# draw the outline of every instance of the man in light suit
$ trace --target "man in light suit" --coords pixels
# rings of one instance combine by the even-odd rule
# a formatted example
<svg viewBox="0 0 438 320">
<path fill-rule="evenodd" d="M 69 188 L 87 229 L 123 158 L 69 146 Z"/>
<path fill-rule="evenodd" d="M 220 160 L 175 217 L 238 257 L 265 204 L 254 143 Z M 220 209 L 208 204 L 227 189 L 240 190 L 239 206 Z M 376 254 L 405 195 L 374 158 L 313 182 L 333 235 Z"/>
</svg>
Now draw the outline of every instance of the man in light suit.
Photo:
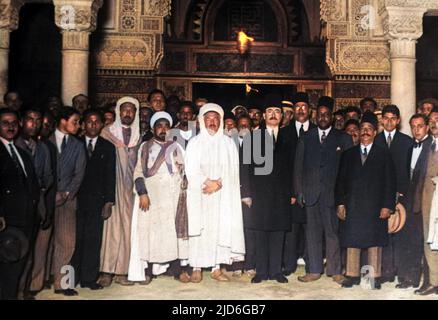
<svg viewBox="0 0 438 320">
<path fill-rule="evenodd" d="M 64 107 L 59 110 L 57 124 L 57 128 L 54 134 L 50 137 L 50 141 L 57 147 L 58 153 L 56 207 L 54 221 L 54 245 L 52 267 L 52 272 L 54 276 L 54 288 L 56 294 L 62 294 L 68 296 L 77 295 L 73 283 L 69 283 L 69 288 L 61 288 L 61 282 L 63 275 L 63 267 L 69 265 L 75 249 L 76 233 L 76 213 L 77 201 L 76 196 L 82 182 L 86 165 L 86 158 L 85 149 L 81 141 L 74 137 L 80 127 L 80 113 L 71 107 Z"/>
<path fill-rule="evenodd" d="M 321 97 L 318 103 L 317 116 L 318 127 L 311 130 L 299 140 L 295 159 L 294 180 L 294 189 L 298 203 L 306 209 L 307 220 L 306 231 L 306 245 L 308 257 L 308 270 L 305 276 L 297 277 L 300 282 L 310 282 L 318 280 L 324 272 L 323 257 L 323 237 L 325 238 L 327 267 L 326 274 L 332 276 L 334 281 L 341 283 L 343 279 L 341 267 L 341 258 L 338 234 L 338 220 L 336 214 L 334 200 L 334 191 L 341 153 L 353 146 L 351 137 L 332 127 L 332 113 L 334 102 L 331 97 Z"/>
</svg>

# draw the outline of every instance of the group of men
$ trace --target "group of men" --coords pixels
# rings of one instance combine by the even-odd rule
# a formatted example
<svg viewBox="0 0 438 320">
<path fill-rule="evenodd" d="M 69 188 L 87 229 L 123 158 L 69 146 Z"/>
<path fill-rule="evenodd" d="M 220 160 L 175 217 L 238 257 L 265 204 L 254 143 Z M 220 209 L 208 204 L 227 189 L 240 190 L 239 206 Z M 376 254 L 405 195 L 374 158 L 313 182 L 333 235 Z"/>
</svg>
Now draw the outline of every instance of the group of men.
<svg viewBox="0 0 438 320">
<path fill-rule="evenodd" d="M 328 96 L 320 97 L 312 123 L 308 95 L 299 91 L 287 103 L 277 93 L 251 99 L 227 112 L 219 105 L 200 99 L 195 103 L 184 101 L 171 107 L 162 91 L 154 90 L 149 95 L 147 108 L 132 96 L 118 99 L 113 111 L 92 109 L 86 96 L 78 95 L 72 100 L 73 107 L 63 107 L 56 103 L 48 104 L 47 112 L 13 103 L 0 110 L 0 289 L 2 299 L 32 299 L 42 290 L 53 285 L 55 293 L 68 296 L 77 295 L 76 286 L 97 290 L 110 286 L 113 281 L 121 285 L 148 284 L 157 276 L 167 273 L 183 283 L 203 281 L 203 269 L 209 268 L 211 279 L 223 282 L 230 281 L 229 275 L 256 283 L 268 280 L 287 283 L 287 277 L 296 272 L 299 258 L 304 258 L 306 273 L 297 280 L 307 283 L 317 281 L 324 273 L 345 288 L 360 284 L 362 266 L 366 265 L 374 281 L 373 289 L 380 289 L 383 283 L 398 280 L 397 288 L 418 288 L 423 275 L 423 284 L 415 293 L 426 295 L 438 293 L 438 207 L 433 199 L 438 172 L 438 107 L 426 108 L 426 102 L 410 120 L 413 139 L 399 131 L 400 113 L 396 105 L 386 105 L 380 112 L 380 122 L 376 114 L 377 104 L 372 98 L 363 99 L 361 108 L 349 107 L 334 113 L 335 101 Z M 407 209 L 405 226 L 398 233 L 388 234 L 388 219 L 395 214 L 399 203 Z"/>
</svg>

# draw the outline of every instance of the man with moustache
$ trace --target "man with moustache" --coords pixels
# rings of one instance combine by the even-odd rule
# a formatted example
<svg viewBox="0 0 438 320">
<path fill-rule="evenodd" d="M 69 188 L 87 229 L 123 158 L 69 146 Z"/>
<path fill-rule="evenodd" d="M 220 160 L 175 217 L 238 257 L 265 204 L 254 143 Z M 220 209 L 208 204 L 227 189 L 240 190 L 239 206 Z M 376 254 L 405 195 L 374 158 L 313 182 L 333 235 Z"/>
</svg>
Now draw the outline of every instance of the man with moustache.
<svg viewBox="0 0 438 320">
<path fill-rule="evenodd" d="M 384 129 L 382 133 L 378 134 L 375 140 L 376 145 L 389 149 L 395 168 L 396 175 L 397 197 L 397 201 L 404 205 L 409 183 L 409 174 L 407 169 L 409 165 L 408 160 L 409 151 L 412 145 L 412 139 L 398 130 L 398 127 L 401 121 L 399 108 L 395 105 L 388 105 L 383 107 L 382 114 L 382 121 Z M 383 247 L 382 256 L 382 284 L 388 281 L 393 282 L 395 277 L 396 272 L 394 264 L 393 240 L 393 236 L 389 234 L 388 246 Z"/>
<path fill-rule="evenodd" d="M 349 119 L 345 124 L 345 133 L 346 133 L 352 137 L 353 143 L 355 145 L 359 144 L 360 142 L 360 122 L 355 119 Z"/>
<path fill-rule="evenodd" d="M 425 115 L 425 116 L 429 116 L 432 110 L 437 106 L 438 106 L 438 101 L 435 99 L 429 98 L 423 100 L 418 103 L 418 110 L 417 108 L 418 113 Z"/>
<path fill-rule="evenodd" d="M 389 150 L 374 143 L 378 127 L 377 117 L 372 112 L 365 112 L 361 122 L 361 144 L 345 151 L 342 157 L 336 184 L 335 202 L 338 217 L 341 221 L 340 226 L 340 243 L 342 247 L 347 248 L 346 277 L 341 286 L 347 288 L 360 284 L 360 264 L 361 250 L 366 248 L 370 269 L 370 277 L 374 277 L 374 285 L 371 289 L 381 289 L 380 279 L 381 275 L 381 259 L 382 247 L 386 246 L 388 241 L 388 219 L 395 208 L 395 202 L 396 184 L 394 167 Z"/>
<path fill-rule="evenodd" d="M 71 287 L 75 285 L 69 282 L 70 288 L 64 288 L 61 284 L 64 266 L 69 265 L 74 252 L 76 237 L 76 223 L 77 193 L 82 182 L 83 176 L 85 171 L 86 159 L 85 151 L 80 141 L 75 136 L 80 127 L 80 113 L 71 107 L 64 107 L 59 110 L 58 116 L 57 127 L 54 134 L 48 139 L 56 146 L 58 151 L 57 160 L 57 182 L 56 205 L 54 220 L 54 230 L 52 272 L 54 276 L 54 289 L 55 294 L 62 294 L 66 296 L 71 296 L 79 294 Z"/>
<path fill-rule="evenodd" d="M 333 113 L 333 125 L 337 130 L 341 130 L 342 131 L 346 127 L 345 122 L 344 114 L 344 110 L 340 109 L 342 110 L 337 110 L 337 111 Z"/>
<path fill-rule="evenodd" d="M 141 142 L 139 123 L 139 112 L 140 104 L 137 99 L 130 97 L 123 97 L 117 101 L 116 110 L 116 121 L 111 125 L 106 127 L 102 130 L 101 137 L 111 142 L 116 147 L 116 185 L 115 204 L 112 208 L 110 217 L 104 223 L 101 256 L 100 271 L 103 273 L 99 279 L 98 283 L 104 287 L 110 286 L 114 276 L 114 281 L 119 284 L 128 286 L 135 284 L 127 279 L 129 265 L 131 224 L 134 201 L 134 181 L 133 176 L 137 158 L 138 149 Z"/>
<path fill-rule="evenodd" d="M 285 150 L 287 162 L 287 167 L 284 171 L 287 188 L 289 195 L 289 201 L 287 207 L 291 215 L 291 225 L 290 230 L 286 232 L 283 257 L 283 272 L 285 276 L 288 276 L 296 271 L 298 265 L 297 262 L 300 257 L 306 258 L 305 253 L 305 234 L 306 214 L 304 209 L 297 204 L 293 185 L 296 148 L 299 138 L 303 137 L 305 133 L 316 127 L 309 119 L 310 115 L 308 94 L 303 92 L 298 92 L 292 98 L 294 105 L 294 121 L 288 126 L 282 129 L 282 133 L 285 138 Z"/>
<path fill-rule="evenodd" d="M 112 207 L 115 201 L 115 147 L 110 142 L 99 136 L 103 127 L 103 121 L 101 113 L 97 110 L 89 109 L 83 113 L 84 131 L 84 137 L 81 141 L 87 153 L 87 162 L 83 181 L 78 193 L 78 205 L 76 225 L 76 241 L 75 252 L 72 260 L 72 264 L 75 269 L 75 278 L 76 284 L 80 284 L 82 288 L 88 288 L 91 290 L 98 290 L 104 288 L 97 281 L 99 276 L 100 254 L 104 221 L 110 217 Z"/>
<path fill-rule="evenodd" d="M 8 108 L 0 109 L 0 190 L 2 190 L 0 197 L 0 235 L 6 235 L 7 240 L 7 234 L 19 234 L 22 239 L 20 242 L 24 249 L 20 249 L 23 253 L 14 261 L 0 261 L 0 299 L 10 300 L 17 299 L 19 286 L 20 277 L 26 277 L 25 273 L 25 266 L 29 256 L 32 254 L 33 242 L 33 234 L 35 227 L 35 207 L 38 201 L 39 195 L 39 188 L 32 161 L 25 151 L 15 145 L 14 140 L 18 133 L 19 127 L 19 121 L 17 112 Z"/>
<path fill-rule="evenodd" d="M 140 118 L 140 134 L 142 138 L 141 138 L 143 143 L 151 139 L 153 136 L 150 125 L 150 120 L 153 114 L 153 110 L 151 108 L 147 107 L 141 107 L 140 110 L 139 114 Z"/>
<path fill-rule="evenodd" d="M 365 98 L 361 100 L 359 104 L 361 109 L 362 113 L 369 112 L 375 113 L 374 112 L 376 111 L 377 107 L 377 102 L 371 97 L 365 97 Z"/>
<path fill-rule="evenodd" d="M 263 104 L 262 98 L 257 94 L 253 94 L 249 93 L 247 101 L 246 104 L 247 106 L 248 114 L 252 121 L 252 130 L 256 130 L 259 129 L 263 122 L 263 114 L 261 105 Z"/>
<path fill-rule="evenodd" d="M 405 205 L 406 209 L 406 223 L 402 230 L 396 233 L 393 238 L 395 266 L 399 282 L 395 287 L 402 289 L 419 286 L 422 269 L 422 262 L 424 245 L 422 207 L 422 198 L 427 167 L 427 161 L 431 149 L 432 137 L 428 135 L 429 130 L 428 119 L 424 114 L 417 114 L 411 117 L 410 122 L 411 129 L 414 141 L 408 152 L 408 170 L 409 178 L 406 193 Z"/>
<path fill-rule="evenodd" d="M 175 128 L 172 132 L 175 136 L 183 149 L 185 150 L 190 139 L 196 135 L 195 112 L 195 108 L 194 104 L 190 101 L 183 101 L 177 114 L 177 118 L 179 122 Z"/>
<path fill-rule="evenodd" d="M 265 109 L 264 115 L 265 125 L 262 129 L 253 131 L 253 160 L 257 151 L 265 156 L 266 161 L 262 164 L 253 161 L 251 172 L 252 211 L 246 227 L 255 231 L 256 243 L 256 275 L 252 278 L 251 283 L 260 283 L 267 280 L 275 280 L 280 283 L 285 283 L 289 281 L 282 275 L 282 257 L 285 232 L 290 229 L 290 213 L 287 209 L 291 196 L 285 186 L 287 182 L 287 176 L 284 176 L 288 149 L 284 134 L 280 127 L 282 117 L 281 96 L 274 94 L 266 95 L 264 103 Z M 271 171 L 267 172 L 256 173 L 262 167 L 266 168 L 269 163 Z"/>
<path fill-rule="evenodd" d="M 39 201 L 37 209 L 38 215 L 38 220 L 33 235 L 32 243 L 34 243 L 40 233 L 46 233 L 51 226 L 52 222 L 52 216 L 46 208 L 46 204 L 48 200 L 48 191 L 54 187 L 54 180 L 55 174 L 51 162 L 51 156 L 49 148 L 46 144 L 38 139 L 38 135 L 41 128 L 42 120 L 42 116 L 40 111 L 34 108 L 30 108 L 25 111 L 22 118 L 20 135 L 15 141 L 15 145 L 19 147 L 27 153 L 33 163 L 36 175 L 40 188 Z M 26 299 L 33 299 L 33 292 L 29 292 L 32 275 L 32 266 L 34 263 L 34 256 L 30 255 L 26 265 L 26 269 L 20 282 L 20 288 L 19 295 Z M 40 259 L 37 256 L 36 260 Z"/>
<path fill-rule="evenodd" d="M 187 224 L 180 226 L 175 223 L 176 219 L 184 161 L 182 150 L 178 143 L 171 140 L 166 142 L 166 136 L 172 125 L 172 116 L 166 112 L 156 112 L 151 120 L 151 125 L 154 131 L 154 138 L 141 145 L 134 174 L 135 188 L 136 193 L 131 234 L 131 250 L 128 280 L 137 281 L 147 284 L 152 280 L 153 275 L 159 275 L 165 273 L 168 268 L 172 266 L 176 277 L 184 283 L 190 282 L 190 277 L 186 271 L 182 271 L 181 266 L 187 266 L 188 252 L 188 239 L 179 239 L 178 234 L 182 226 L 187 234 Z"/>
<path fill-rule="evenodd" d="M 282 101 L 282 105 L 283 117 L 282 121 L 281 128 L 288 126 L 292 122 L 294 114 L 293 105 L 293 103 L 288 101 Z"/>
<path fill-rule="evenodd" d="M 345 108 L 345 121 L 347 121 L 350 119 L 354 119 L 358 121 L 360 121 L 362 114 L 362 113 L 361 109 L 355 106 L 349 106 Z"/>
<path fill-rule="evenodd" d="M 189 264 L 194 268 L 191 277 L 191 281 L 197 283 L 203 280 L 201 268 L 212 268 L 211 278 L 217 281 L 229 281 L 228 277 L 220 270 L 220 263 L 229 265 L 236 261 L 243 261 L 245 252 L 244 237 L 239 178 L 239 157 L 237 148 L 232 139 L 224 135 L 223 128 L 224 124 L 223 117 L 224 113 L 221 106 L 211 103 L 207 103 L 201 108 L 199 116 L 200 133 L 190 141 L 186 149 L 185 168 L 188 182 L 187 197 L 189 248 Z"/>
<path fill-rule="evenodd" d="M 347 134 L 332 127 L 332 112 L 334 105 L 334 100 L 329 97 L 321 97 L 318 102 L 317 113 L 317 121 L 318 127 L 311 130 L 301 138 L 298 143 L 295 161 L 294 176 L 294 188 L 295 196 L 299 205 L 305 208 L 307 218 L 306 231 L 306 241 L 308 272 L 303 276 L 297 277 L 300 282 L 310 282 L 318 280 L 324 272 L 323 253 L 323 244 L 325 241 L 325 250 L 327 263 L 326 274 L 332 277 L 333 281 L 340 283 L 344 280 L 342 273 L 341 254 L 338 236 L 338 221 L 335 210 L 334 195 L 337 174 L 341 155 L 353 145 L 352 140 Z"/>
<path fill-rule="evenodd" d="M 436 227 L 436 220 L 433 220 L 432 205 L 432 198 L 437 189 L 436 185 L 432 179 L 436 179 L 438 176 L 438 107 L 436 107 L 430 112 L 429 119 L 430 130 L 432 137 L 431 150 L 428 158 L 425 178 L 422 197 L 422 206 L 423 224 L 424 240 L 423 285 L 414 293 L 425 296 L 433 294 L 438 294 L 438 251 L 431 249 L 434 241 L 434 233 L 437 229 L 434 230 L 434 223 Z"/>
</svg>

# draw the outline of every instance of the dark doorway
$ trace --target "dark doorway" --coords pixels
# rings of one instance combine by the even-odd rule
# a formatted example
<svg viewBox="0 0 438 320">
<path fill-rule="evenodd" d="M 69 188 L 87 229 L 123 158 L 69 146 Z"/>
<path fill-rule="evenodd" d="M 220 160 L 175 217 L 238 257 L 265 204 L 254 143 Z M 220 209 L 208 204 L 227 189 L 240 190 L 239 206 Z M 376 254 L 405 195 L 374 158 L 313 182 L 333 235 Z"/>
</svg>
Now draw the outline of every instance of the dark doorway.
<svg viewBox="0 0 438 320">
<path fill-rule="evenodd" d="M 246 84 L 235 84 L 213 83 L 193 83 L 193 100 L 201 97 L 206 99 L 210 102 L 216 103 L 222 106 L 225 111 L 229 111 L 235 106 L 239 104 L 245 105 L 246 93 Z M 258 91 L 261 96 L 265 96 L 268 94 L 273 93 L 280 94 L 285 100 L 289 100 L 291 97 L 297 90 L 296 86 L 292 85 L 273 85 L 265 84 L 259 85 L 255 84 L 251 84 L 251 88 Z"/>
<path fill-rule="evenodd" d="M 11 33 L 9 61 L 9 90 L 15 90 L 19 92 L 23 99 L 25 104 L 29 104 L 42 107 L 48 96 L 60 95 L 62 63 L 61 56 L 61 47 L 62 41 L 61 34 L 56 25 L 54 19 L 54 8 L 53 4 L 26 4 L 20 9 L 19 28 L 15 31 Z"/>
<path fill-rule="evenodd" d="M 438 99 L 438 58 L 437 54 L 438 50 L 438 42 L 436 39 L 438 32 L 438 16 L 425 16 L 423 24 L 423 36 L 418 40 L 417 49 L 417 100 L 420 100 L 428 98 L 434 98 Z"/>
</svg>

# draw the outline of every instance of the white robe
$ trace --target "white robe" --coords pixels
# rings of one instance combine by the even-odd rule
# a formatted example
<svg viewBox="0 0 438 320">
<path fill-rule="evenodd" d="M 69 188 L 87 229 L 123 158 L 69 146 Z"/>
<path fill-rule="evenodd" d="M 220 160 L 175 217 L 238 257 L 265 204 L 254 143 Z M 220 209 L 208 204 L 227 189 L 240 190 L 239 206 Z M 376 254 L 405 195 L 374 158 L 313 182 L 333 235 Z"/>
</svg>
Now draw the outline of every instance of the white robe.
<svg viewBox="0 0 438 320">
<path fill-rule="evenodd" d="M 172 164 L 172 174 L 170 174 L 165 161 L 162 164 L 155 175 L 145 179 L 145 183 L 150 201 L 150 206 L 148 211 L 143 211 L 139 206 L 139 197 L 136 193 L 133 212 L 131 234 L 131 252 L 129 265 L 128 280 L 133 281 L 145 281 L 145 270 L 148 266 L 148 263 L 153 263 L 153 274 L 157 275 L 165 272 L 169 266 L 168 262 L 178 259 L 188 259 L 188 240 L 177 239 L 175 220 L 177 209 L 178 199 L 180 192 L 181 178 L 179 169 L 177 162 L 183 163 L 183 159 L 177 159 L 171 154 L 169 154 L 170 160 Z M 148 163 L 148 168 L 152 167 L 160 150 L 160 146 L 155 142 L 149 150 Z M 141 152 L 146 143 L 143 143 L 139 150 L 137 163 L 134 174 L 134 181 L 140 177 L 144 177 L 141 162 Z"/>
<path fill-rule="evenodd" d="M 189 242 L 189 263 L 192 267 L 201 268 L 213 267 L 219 264 L 230 264 L 234 261 L 243 261 L 245 252 L 243 223 L 240 192 L 238 148 L 233 140 L 223 134 L 223 112 L 221 107 L 214 104 L 206 104 L 201 108 L 199 117 L 200 129 L 200 134 L 190 140 L 186 150 L 185 159 L 185 168 L 188 181 L 187 198 Z M 208 111 L 214 111 L 219 113 L 221 117 L 221 127 L 215 135 L 211 136 L 205 128 L 203 117 Z M 203 184 L 207 178 L 214 180 L 222 178 L 222 187 L 218 192 L 208 195 L 202 193 Z"/>
</svg>

